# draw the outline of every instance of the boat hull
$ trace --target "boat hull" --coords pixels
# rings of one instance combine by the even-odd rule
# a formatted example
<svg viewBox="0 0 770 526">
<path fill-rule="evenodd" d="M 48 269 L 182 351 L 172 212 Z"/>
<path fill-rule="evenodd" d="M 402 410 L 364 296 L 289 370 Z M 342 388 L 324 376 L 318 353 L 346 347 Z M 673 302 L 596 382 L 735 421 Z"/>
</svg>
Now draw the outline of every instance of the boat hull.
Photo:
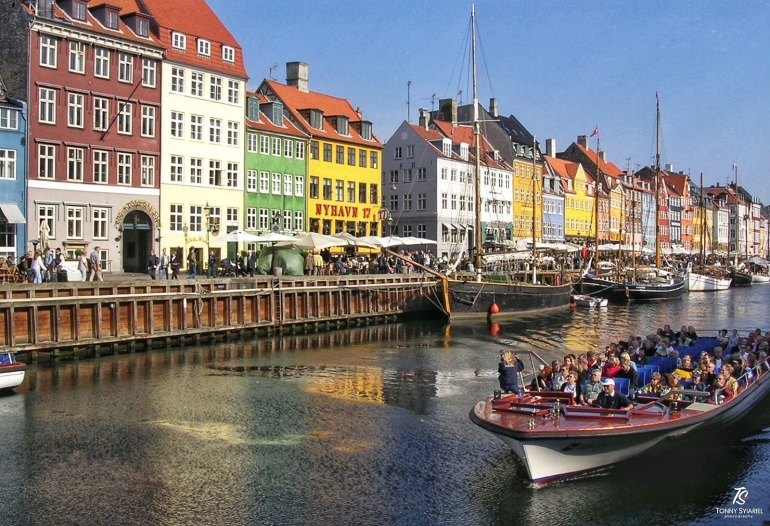
<svg viewBox="0 0 770 526">
<path fill-rule="evenodd" d="M 770 283 L 770 276 L 765 275 L 753 274 L 752 275 L 752 282 L 761 284 L 766 283 Z"/>
<path fill-rule="evenodd" d="M 731 286 L 739 287 L 740 286 L 752 286 L 752 275 L 741 272 L 733 272 L 730 274 L 731 278 Z"/>
<path fill-rule="evenodd" d="M 561 285 L 536 285 L 523 283 L 511 284 L 484 282 L 471 282 L 449 281 L 449 298 L 452 318 L 487 316 L 493 303 L 497 305 L 499 314 L 513 314 L 565 308 L 569 305 L 573 287 L 569 284 Z"/>
<path fill-rule="evenodd" d="M 575 286 L 576 291 L 582 294 L 600 295 L 612 301 L 626 301 L 627 299 L 625 288 L 623 284 L 610 280 L 599 278 L 584 276 Z"/>
<path fill-rule="evenodd" d="M 667 283 L 663 284 L 655 283 L 630 283 L 625 285 L 627 297 L 631 300 L 643 301 L 654 300 L 668 300 L 681 298 L 684 291 L 685 285 L 684 280 L 680 280 L 673 283 Z"/>
<path fill-rule="evenodd" d="M 686 287 L 689 292 L 709 292 L 727 290 L 730 286 L 732 280 L 728 278 L 720 278 L 692 272 L 688 272 L 686 276 Z"/>
<path fill-rule="evenodd" d="M 15 364 L 0 366 L 0 391 L 14 389 L 24 382 L 26 366 L 22 363 L 13 363 Z"/>
</svg>

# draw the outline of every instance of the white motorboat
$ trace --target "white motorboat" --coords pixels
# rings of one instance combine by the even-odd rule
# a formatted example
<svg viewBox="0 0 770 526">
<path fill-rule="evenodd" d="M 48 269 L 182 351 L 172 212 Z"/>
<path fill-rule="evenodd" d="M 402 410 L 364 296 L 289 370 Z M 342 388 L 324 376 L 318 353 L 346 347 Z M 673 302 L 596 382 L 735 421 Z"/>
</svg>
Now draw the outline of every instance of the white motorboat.
<svg viewBox="0 0 770 526">
<path fill-rule="evenodd" d="M 761 284 L 766 283 L 770 283 L 770 276 L 766 275 L 758 274 L 752 274 L 752 282 L 755 283 L 759 283 Z"/>
<path fill-rule="evenodd" d="M 686 289 L 690 292 L 699 292 L 703 291 L 707 292 L 714 291 L 720 291 L 729 289 L 732 281 L 730 278 L 721 278 L 693 272 L 689 269 L 686 273 L 686 281 L 685 279 Z"/>
<path fill-rule="evenodd" d="M 16 361 L 14 353 L 7 351 L 0 351 L 0 391 L 13 389 L 21 385 L 25 377 L 26 364 Z"/>
<path fill-rule="evenodd" d="M 573 300 L 578 306 L 597 307 L 606 307 L 608 304 L 608 298 L 594 297 L 587 295 L 573 295 Z"/>
</svg>

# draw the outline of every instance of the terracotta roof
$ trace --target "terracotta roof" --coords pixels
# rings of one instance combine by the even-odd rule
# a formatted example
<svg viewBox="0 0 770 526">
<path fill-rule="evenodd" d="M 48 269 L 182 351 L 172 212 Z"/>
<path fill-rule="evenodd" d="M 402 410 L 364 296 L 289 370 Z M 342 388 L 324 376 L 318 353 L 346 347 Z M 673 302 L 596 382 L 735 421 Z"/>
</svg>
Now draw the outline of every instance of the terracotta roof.
<svg viewBox="0 0 770 526">
<path fill-rule="evenodd" d="M 410 124 L 413 130 L 425 140 L 429 142 L 443 139 L 443 135 L 434 129 L 430 129 L 426 130 L 424 127 L 414 124 Z"/>
<path fill-rule="evenodd" d="M 325 138 L 342 142 L 354 143 L 372 148 L 382 148 L 382 144 L 372 131 L 372 140 L 365 140 L 355 128 L 354 124 L 363 120 L 356 110 L 347 99 L 340 98 L 311 91 L 304 92 L 295 87 L 268 80 L 264 80 L 258 91 L 270 100 L 273 95 L 283 102 L 285 109 L 291 113 L 295 121 L 308 133 L 314 138 Z M 337 116 L 347 117 L 349 122 L 348 135 L 340 135 L 335 128 L 330 119 Z M 309 110 L 321 110 L 324 116 L 323 129 L 311 128 L 308 114 Z"/>
<path fill-rule="evenodd" d="M 262 111 L 263 105 L 269 102 L 263 95 L 247 92 L 247 99 L 251 97 L 256 97 L 260 103 L 260 121 L 253 121 L 247 118 L 245 120 L 247 128 L 274 133 L 306 138 L 309 136 L 300 130 L 284 115 L 282 127 L 273 123 L 264 111 Z"/>
<path fill-rule="evenodd" d="M 141 0 L 160 27 L 160 39 L 167 50 L 167 60 L 247 79 L 248 75 L 245 69 L 241 46 L 214 12 L 204 0 Z M 182 51 L 172 48 L 172 31 L 186 35 L 186 50 Z M 211 44 L 210 57 L 199 55 L 197 51 L 197 38 L 208 40 Z M 233 47 L 235 51 L 235 63 L 224 62 L 222 54 L 223 46 Z"/>
<path fill-rule="evenodd" d="M 602 173 L 615 177 L 621 177 L 625 172 L 612 163 L 605 161 L 593 150 L 589 148 L 585 148 L 581 145 L 577 143 L 574 143 L 576 147 L 580 150 L 594 163 L 598 166 Z"/>
</svg>

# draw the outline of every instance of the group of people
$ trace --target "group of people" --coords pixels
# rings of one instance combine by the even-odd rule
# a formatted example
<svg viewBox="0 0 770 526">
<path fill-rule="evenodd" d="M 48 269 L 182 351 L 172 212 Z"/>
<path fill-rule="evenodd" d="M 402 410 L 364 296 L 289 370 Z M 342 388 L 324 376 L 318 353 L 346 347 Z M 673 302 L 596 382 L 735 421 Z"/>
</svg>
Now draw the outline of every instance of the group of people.
<svg viewBox="0 0 770 526">
<path fill-rule="evenodd" d="M 4 270 L 11 276 L 17 277 L 19 282 L 40 283 L 52 283 L 59 282 L 66 270 L 64 266 L 66 258 L 61 248 L 52 249 L 46 246 L 43 250 L 37 249 L 22 255 L 17 264 L 14 257 L 0 258 L 0 269 Z M 82 250 L 77 253 L 77 267 L 81 276 L 81 281 L 103 281 L 100 249 L 97 245 L 88 256 Z"/>
<path fill-rule="evenodd" d="M 444 264 L 441 260 L 437 260 L 429 251 L 399 251 L 399 258 L 386 253 L 356 256 L 351 254 L 333 255 L 326 249 L 318 251 L 309 251 L 304 260 L 304 275 L 340 275 L 363 274 L 408 274 L 414 272 L 423 272 L 423 267 L 439 271 Z"/>
<path fill-rule="evenodd" d="M 682 326 L 680 331 L 673 331 L 668 324 L 645 337 L 631 335 L 625 340 L 607 345 L 604 351 L 589 351 L 580 355 L 570 354 L 564 356 L 563 361 L 554 360 L 550 367 L 542 366 L 528 387 L 530 391 L 563 391 L 572 394 L 571 404 L 590 405 L 611 409 L 629 409 L 633 407 L 632 399 L 638 396 L 660 397 L 674 390 L 688 389 L 702 392 L 703 396 L 669 394 L 671 400 L 687 400 L 708 403 L 724 403 L 737 395 L 742 383 L 750 382 L 758 375 L 770 370 L 766 362 L 770 346 L 770 332 L 763 334 L 759 328 L 742 338 L 735 329 L 729 336 L 726 329 L 719 332 L 719 344 L 711 352 L 703 351 L 696 361 L 689 353 L 681 356 L 674 346 L 687 347 L 697 341 L 698 336 L 692 326 Z M 512 351 L 503 351 L 498 369 L 501 391 L 523 394 L 518 382 L 519 373 L 525 366 Z M 656 356 L 676 358 L 676 369 L 668 374 L 652 373 L 649 384 L 639 385 L 637 368 L 652 362 Z M 626 396 L 615 389 L 615 379 L 628 379 L 631 396 Z"/>
<path fill-rule="evenodd" d="M 220 261 L 215 252 L 210 250 L 206 270 L 206 277 L 217 278 L 221 275 L 229 277 L 253 277 L 257 264 L 257 253 L 249 249 L 244 256 L 240 251 L 234 260 L 227 258 Z M 148 256 L 147 271 L 152 280 L 161 280 L 168 279 L 179 280 L 179 272 L 182 268 L 182 253 L 172 249 L 170 256 L 164 246 L 158 256 L 153 248 Z M 198 271 L 198 259 L 196 247 L 190 247 L 186 257 L 186 261 L 189 272 L 187 279 L 196 279 Z"/>
</svg>

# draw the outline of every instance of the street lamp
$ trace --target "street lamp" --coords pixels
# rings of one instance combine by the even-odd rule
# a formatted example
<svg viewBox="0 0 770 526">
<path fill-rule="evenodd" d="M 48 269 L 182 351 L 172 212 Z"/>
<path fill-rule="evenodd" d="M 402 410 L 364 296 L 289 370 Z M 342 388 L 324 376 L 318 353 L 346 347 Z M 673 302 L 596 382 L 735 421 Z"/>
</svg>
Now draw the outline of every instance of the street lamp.
<svg viewBox="0 0 770 526">
<path fill-rule="evenodd" d="M 212 208 L 207 201 L 204 207 L 204 212 L 206 220 L 207 256 L 208 259 L 210 252 L 210 243 L 211 221 L 211 214 L 213 210 L 213 206 Z"/>
</svg>

